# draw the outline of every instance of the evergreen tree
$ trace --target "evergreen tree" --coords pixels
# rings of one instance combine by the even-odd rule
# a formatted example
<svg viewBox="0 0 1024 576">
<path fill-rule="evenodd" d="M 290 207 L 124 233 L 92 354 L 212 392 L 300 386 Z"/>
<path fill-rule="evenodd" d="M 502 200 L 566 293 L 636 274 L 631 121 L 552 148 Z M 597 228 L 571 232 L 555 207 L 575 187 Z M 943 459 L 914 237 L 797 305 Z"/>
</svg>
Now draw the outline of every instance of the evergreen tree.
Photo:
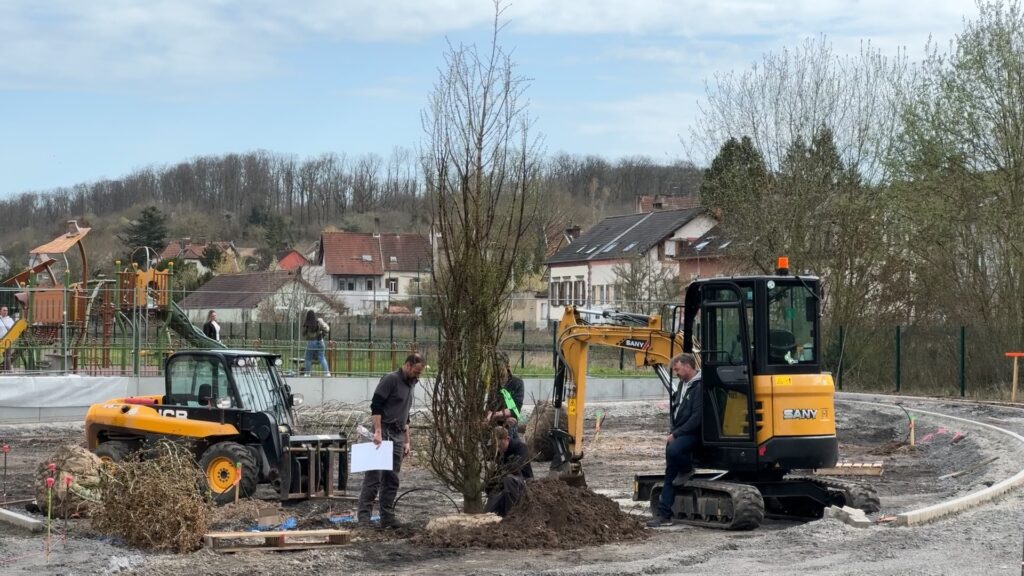
<svg viewBox="0 0 1024 576">
<path fill-rule="evenodd" d="M 168 235 L 166 223 L 167 217 L 156 206 L 149 206 L 143 210 L 138 220 L 131 222 L 125 231 L 118 236 L 127 248 L 126 261 L 134 261 L 142 266 L 146 261 L 146 251 L 137 249 L 147 247 L 153 250 L 158 254 L 165 246 Z"/>
</svg>

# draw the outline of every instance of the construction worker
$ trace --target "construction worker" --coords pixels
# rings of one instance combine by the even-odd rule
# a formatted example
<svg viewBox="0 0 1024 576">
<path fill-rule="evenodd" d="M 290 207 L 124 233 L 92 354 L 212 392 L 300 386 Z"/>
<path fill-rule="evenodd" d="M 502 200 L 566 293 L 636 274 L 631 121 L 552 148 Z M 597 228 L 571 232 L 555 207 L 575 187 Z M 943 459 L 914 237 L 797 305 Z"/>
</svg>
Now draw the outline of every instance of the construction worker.
<svg viewBox="0 0 1024 576">
<path fill-rule="evenodd" d="M 534 478 L 528 450 L 524 442 L 516 438 L 511 438 L 507 429 L 503 426 L 497 426 L 494 432 L 498 450 L 498 470 L 501 475 L 500 480 L 488 494 L 488 499 L 485 505 L 485 512 L 492 512 L 504 517 L 523 494 L 526 479 Z"/>
<path fill-rule="evenodd" d="M 672 408 L 671 421 L 672 430 L 666 438 L 666 473 L 659 503 L 653 518 L 647 523 L 648 527 L 670 526 L 673 522 L 672 506 L 674 502 L 674 487 L 685 485 L 693 473 L 691 452 L 700 444 L 703 397 L 701 373 L 692 354 L 682 353 L 673 358 L 670 365 L 680 382 L 675 402 L 671 403 Z"/>
<path fill-rule="evenodd" d="M 382 528 L 396 529 L 403 527 L 395 515 L 394 504 L 399 486 L 399 474 L 403 458 L 411 454 L 410 413 L 416 383 L 425 366 L 423 357 L 416 353 L 408 355 L 404 363 L 397 371 L 386 374 L 380 379 L 371 401 L 371 410 L 373 426 L 373 443 L 379 447 L 384 440 L 393 441 L 393 470 L 373 470 L 365 472 L 358 503 L 357 522 L 363 526 L 369 526 L 373 504 L 378 497 Z"/>
<path fill-rule="evenodd" d="M 491 398 L 489 402 L 493 410 L 488 412 L 486 419 L 507 427 L 512 438 L 518 438 L 518 423 L 522 420 L 521 413 L 524 397 L 524 384 L 522 380 L 512 374 L 508 355 L 502 352 L 497 352 L 496 357 L 498 370 L 495 381 L 501 383 L 496 392 Z"/>
</svg>

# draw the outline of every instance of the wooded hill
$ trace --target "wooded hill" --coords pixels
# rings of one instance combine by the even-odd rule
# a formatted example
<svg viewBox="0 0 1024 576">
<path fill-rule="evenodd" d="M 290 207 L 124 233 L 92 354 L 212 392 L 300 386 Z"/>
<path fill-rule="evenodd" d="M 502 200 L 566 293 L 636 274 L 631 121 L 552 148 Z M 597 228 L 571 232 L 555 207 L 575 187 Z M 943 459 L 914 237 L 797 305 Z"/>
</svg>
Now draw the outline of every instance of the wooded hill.
<svg viewBox="0 0 1024 576">
<path fill-rule="evenodd" d="M 87 243 L 100 271 L 116 257 L 123 257 L 124 246 L 117 239 L 147 206 L 155 206 L 167 215 L 168 238 L 188 237 L 235 241 L 242 245 L 273 250 L 311 242 L 326 228 L 371 232 L 377 217 L 382 231 L 428 231 L 429 214 L 420 167 L 412 151 L 398 147 L 387 159 L 373 154 L 354 156 L 332 153 L 306 159 L 264 151 L 199 157 L 170 166 L 144 168 L 120 178 L 38 192 L 28 192 L 0 201 L 0 247 L 15 267 L 25 261 L 28 250 L 60 233 L 66 220 L 77 218 L 82 226 L 94 227 Z M 542 207 L 532 227 L 534 233 L 528 244 L 538 267 L 545 236 L 573 223 L 585 228 L 607 215 L 631 212 L 636 194 L 696 194 L 702 172 L 689 163 L 660 164 L 644 156 L 612 160 L 599 157 L 557 154 L 544 161 L 538 184 Z"/>
</svg>

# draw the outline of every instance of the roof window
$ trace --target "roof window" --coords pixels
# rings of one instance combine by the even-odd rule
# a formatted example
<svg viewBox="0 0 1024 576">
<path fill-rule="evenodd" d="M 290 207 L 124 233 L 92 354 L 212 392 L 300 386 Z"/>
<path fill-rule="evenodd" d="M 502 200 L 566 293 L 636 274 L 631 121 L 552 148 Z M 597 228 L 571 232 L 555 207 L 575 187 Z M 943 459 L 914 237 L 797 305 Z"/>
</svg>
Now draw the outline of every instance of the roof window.
<svg viewBox="0 0 1024 576">
<path fill-rule="evenodd" d="M 365 262 L 372 262 L 372 255 L 368 254 L 364 254 L 361 256 L 361 260 Z"/>
</svg>

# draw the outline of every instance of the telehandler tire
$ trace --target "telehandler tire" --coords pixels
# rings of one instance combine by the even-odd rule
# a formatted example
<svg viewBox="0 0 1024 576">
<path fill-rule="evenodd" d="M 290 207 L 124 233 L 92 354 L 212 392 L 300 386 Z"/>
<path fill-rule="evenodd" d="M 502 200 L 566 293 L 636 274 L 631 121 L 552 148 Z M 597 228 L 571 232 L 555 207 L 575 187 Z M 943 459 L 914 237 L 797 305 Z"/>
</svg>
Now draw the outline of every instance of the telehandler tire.
<svg viewBox="0 0 1024 576">
<path fill-rule="evenodd" d="M 221 442 L 211 446 L 203 453 L 199 463 L 203 478 L 205 491 L 209 491 L 211 497 L 216 504 L 225 504 L 235 500 L 237 464 L 241 464 L 241 477 L 237 485 L 240 490 L 239 497 L 248 497 L 255 493 L 257 485 L 257 474 L 256 461 L 249 449 L 235 442 Z"/>
<path fill-rule="evenodd" d="M 136 445 L 131 442 L 120 440 L 111 440 L 100 444 L 93 452 L 104 464 L 111 463 L 121 462 L 127 459 L 136 449 Z"/>
</svg>

